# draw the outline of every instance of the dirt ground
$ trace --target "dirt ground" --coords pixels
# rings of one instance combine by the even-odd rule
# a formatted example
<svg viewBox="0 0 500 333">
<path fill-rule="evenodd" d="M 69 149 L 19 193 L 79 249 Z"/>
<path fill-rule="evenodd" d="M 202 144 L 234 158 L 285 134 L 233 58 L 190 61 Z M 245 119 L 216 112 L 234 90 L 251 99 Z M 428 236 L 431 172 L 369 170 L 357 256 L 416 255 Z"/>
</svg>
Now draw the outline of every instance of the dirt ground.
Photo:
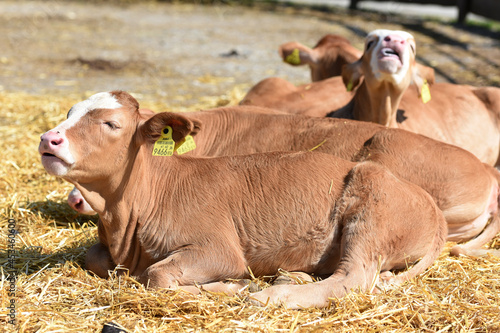
<svg viewBox="0 0 500 333">
<path fill-rule="evenodd" d="M 342 34 L 350 39 L 355 46 L 361 48 L 365 34 L 376 28 L 402 29 L 411 32 L 416 37 L 419 62 L 436 67 L 438 81 L 446 81 L 463 84 L 500 86 L 500 33 L 481 27 L 460 27 L 444 22 L 362 12 L 350 12 L 343 8 L 318 11 L 302 7 L 258 5 L 253 8 L 234 6 L 208 6 L 159 3 L 125 4 L 107 4 L 53 1 L 0 1 L 0 91 L 14 92 L 21 91 L 33 94 L 65 95 L 74 94 L 76 99 L 93 92 L 121 89 L 135 93 L 138 97 L 151 98 L 162 101 L 173 108 L 188 108 L 198 103 L 200 99 L 212 96 L 224 96 L 236 87 L 241 94 L 260 80 L 270 76 L 279 76 L 298 84 L 310 81 L 307 68 L 293 68 L 282 63 L 276 51 L 281 43 L 296 40 L 312 47 L 326 33 Z"/>
</svg>

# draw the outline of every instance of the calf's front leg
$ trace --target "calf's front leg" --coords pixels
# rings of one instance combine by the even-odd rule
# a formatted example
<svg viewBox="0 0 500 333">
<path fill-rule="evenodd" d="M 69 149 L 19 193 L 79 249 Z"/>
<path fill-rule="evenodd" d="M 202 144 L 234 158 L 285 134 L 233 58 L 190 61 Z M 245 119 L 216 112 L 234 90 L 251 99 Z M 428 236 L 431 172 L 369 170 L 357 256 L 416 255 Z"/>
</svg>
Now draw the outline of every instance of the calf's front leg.
<svg viewBox="0 0 500 333">
<path fill-rule="evenodd" d="M 248 283 L 245 281 L 230 283 L 222 283 L 221 281 L 231 278 L 236 279 L 247 277 L 248 274 L 243 256 L 237 252 L 222 248 L 213 249 L 209 250 L 205 248 L 201 250 L 191 249 L 184 249 L 148 267 L 138 278 L 139 282 L 150 288 L 162 288 L 181 289 L 195 294 L 199 293 L 200 289 L 215 292 L 224 292 L 231 295 L 235 293 L 239 290 L 246 287 Z"/>
</svg>

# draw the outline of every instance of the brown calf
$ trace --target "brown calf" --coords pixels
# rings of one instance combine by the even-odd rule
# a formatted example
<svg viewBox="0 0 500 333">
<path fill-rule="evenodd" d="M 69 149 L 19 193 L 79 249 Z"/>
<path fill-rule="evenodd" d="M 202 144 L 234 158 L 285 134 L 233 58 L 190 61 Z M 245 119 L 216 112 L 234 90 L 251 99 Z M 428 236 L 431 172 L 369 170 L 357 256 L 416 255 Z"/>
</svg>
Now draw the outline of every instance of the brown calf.
<svg viewBox="0 0 500 333">
<path fill-rule="evenodd" d="M 346 67 L 343 75 L 345 86 L 354 87 L 359 86 L 351 103 L 330 116 L 375 122 L 387 126 L 401 128 L 461 147 L 473 153 L 482 161 L 491 165 L 497 165 L 500 146 L 500 88 L 480 88 L 444 83 L 436 83 L 430 89 L 430 96 L 426 96 L 425 84 L 415 64 L 415 42 L 409 33 L 399 31 L 377 30 L 368 35 L 364 54 L 360 60 Z M 418 89 L 408 89 L 412 80 L 417 83 Z"/>
<path fill-rule="evenodd" d="M 422 258 L 418 263 L 403 274 L 387 278 L 390 283 L 398 283 L 419 274 L 434 261 L 444 245 L 446 234 L 446 221 L 430 196 L 418 186 L 400 179 L 376 163 L 368 162 L 356 164 L 327 154 L 304 152 L 300 153 L 272 153 L 212 158 L 201 158 L 177 156 L 153 156 L 169 146 L 169 139 L 179 142 L 188 135 L 197 134 L 193 122 L 181 115 L 161 112 L 148 119 L 139 113 L 137 101 L 124 92 L 99 93 L 71 108 L 66 121 L 42 135 L 39 149 L 45 169 L 50 173 L 73 183 L 100 216 L 99 243 L 89 250 L 87 265 L 99 275 L 107 277 L 107 271 L 120 264 L 141 282 L 152 287 L 173 288 L 198 284 L 210 288 L 220 280 L 249 277 L 249 269 L 257 276 L 275 274 L 279 268 L 318 274 L 333 274 L 323 281 L 306 285 L 274 286 L 251 296 L 261 302 L 283 303 L 291 308 L 328 306 L 330 297 L 342 297 L 353 288 L 371 289 L 376 282 L 378 272 L 405 268 L 410 263 Z"/>
<path fill-rule="evenodd" d="M 329 118 L 313 118 L 305 116 L 278 113 L 268 109 L 239 106 L 184 114 L 202 128 L 196 136 L 197 148 L 186 155 L 195 156 L 215 156 L 232 155 L 271 151 L 309 151 L 328 153 L 354 162 L 367 161 L 374 161 L 386 167 L 399 177 L 407 180 L 421 187 L 429 193 L 443 212 L 448 224 L 448 240 L 467 243 L 456 246 L 451 250 L 453 254 L 483 255 L 487 252 L 499 255 L 498 251 L 479 249 L 500 231 L 500 218 L 498 214 L 499 190 L 498 171 L 482 163 L 470 153 L 459 148 L 399 129 L 390 129 L 371 123 Z"/>
</svg>

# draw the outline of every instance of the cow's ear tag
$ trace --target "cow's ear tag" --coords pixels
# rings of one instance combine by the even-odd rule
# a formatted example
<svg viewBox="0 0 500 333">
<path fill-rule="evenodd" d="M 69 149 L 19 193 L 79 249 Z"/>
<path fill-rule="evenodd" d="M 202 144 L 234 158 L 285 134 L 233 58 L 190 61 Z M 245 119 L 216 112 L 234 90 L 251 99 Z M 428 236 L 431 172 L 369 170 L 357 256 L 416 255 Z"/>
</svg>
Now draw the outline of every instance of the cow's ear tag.
<svg viewBox="0 0 500 333">
<path fill-rule="evenodd" d="M 187 136 L 177 143 L 175 148 L 174 150 L 178 153 L 176 154 L 181 155 L 190 151 L 194 150 L 196 147 L 196 145 L 192 136 L 191 135 L 187 135 Z"/>
<path fill-rule="evenodd" d="M 300 53 L 299 48 L 298 50 L 297 48 L 293 50 L 292 53 L 285 57 L 285 62 L 286 62 L 293 65 L 299 65 L 301 64 Z"/>
<path fill-rule="evenodd" d="M 155 156 L 172 156 L 174 152 L 175 143 L 173 139 L 172 138 L 172 128 L 169 126 L 167 126 L 162 130 L 160 138 L 155 142 L 152 155 Z"/>
<path fill-rule="evenodd" d="M 346 88 L 347 92 L 351 92 L 353 89 L 353 82 L 354 81 L 350 80 L 347 85 Z"/>
<path fill-rule="evenodd" d="M 424 104 L 430 101 L 431 99 L 431 95 L 429 85 L 427 81 L 428 80 L 424 80 L 421 91 L 421 98 Z"/>
</svg>

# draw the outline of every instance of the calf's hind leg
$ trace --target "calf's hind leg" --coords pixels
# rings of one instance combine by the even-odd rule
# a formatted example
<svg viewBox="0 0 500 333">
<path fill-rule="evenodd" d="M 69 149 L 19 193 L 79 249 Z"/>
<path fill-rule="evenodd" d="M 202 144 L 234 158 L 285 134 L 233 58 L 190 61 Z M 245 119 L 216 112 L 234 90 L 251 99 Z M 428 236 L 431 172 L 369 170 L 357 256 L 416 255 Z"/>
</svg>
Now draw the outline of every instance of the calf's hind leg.
<svg viewBox="0 0 500 333">
<path fill-rule="evenodd" d="M 416 185 L 400 180 L 384 169 L 371 163 L 363 164 L 353 169 L 342 199 L 337 204 L 335 221 L 341 229 L 340 262 L 333 275 L 323 281 L 302 285 L 291 285 L 273 286 L 251 295 L 255 304 L 281 303 L 287 307 L 296 309 L 306 307 L 327 307 L 333 298 L 341 298 L 355 288 L 370 290 L 376 284 L 379 270 L 404 269 L 408 263 L 421 259 L 418 263 L 407 271 L 392 278 L 385 282 L 398 284 L 420 274 L 437 258 L 445 244 L 447 229 L 446 221 L 430 196 Z"/>
<path fill-rule="evenodd" d="M 273 286 L 251 295 L 254 304 L 258 305 L 273 304 L 281 304 L 291 309 L 297 309 L 311 307 L 323 308 L 328 306 L 334 299 L 343 297 L 353 289 L 359 289 L 370 292 L 377 283 L 380 264 L 384 265 L 388 258 L 380 256 L 380 260 L 375 254 L 384 252 L 384 250 L 373 248 L 365 245 L 378 243 L 376 239 L 371 240 L 364 235 L 359 233 L 354 235 L 343 235 L 343 243 L 352 245 L 342 248 L 342 258 L 337 269 L 333 275 L 326 279 L 318 282 L 300 285 L 281 285 Z M 419 262 L 407 271 L 392 277 L 384 279 L 384 283 L 399 284 L 416 276 L 424 271 L 438 256 L 445 242 L 446 230 L 445 219 L 441 216 L 441 228 L 437 233 L 432 244 Z M 399 268 L 406 259 L 401 255 L 395 268 Z M 419 252 L 410 256 L 412 257 L 419 256 L 420 250 Z M 378 238 L 375 234 L 373 238 Z"/>
<path fill-rule="evenodd" d="M 485 227 L 479 235 L 472 239 L 462 244 L 457 245 L 452 248 L 450 252 L 452 255 L 459 256 L 459 255 L 484 256 L 490 254 L 500 257 L 500 250 L 488 249 L 482 249 L 481 247 L 493 239 L 500 231 L 500 212 L 499 208 L 500 204 L 500 194 L 498 190 L 498 187 L 500 183 L 500 174 L 498 170 L 490 166 L 486 165 L 485 166 L 496 180 L 496 191 L 491 199 L 489 209 L 493 213 L 492 219 L 489 224 Z"/>
<path fill-rule="evenodd" d="M 481 249 L 481 245 L 482 246 L 493 239 L 500 230 L 500 217 L 498 211 L 493 217 L 491 222 L 487 226 L 477 237 L 463 244 L 456 245 L 450 250 L 450 254 L 455 256 L 464 255 L 475 256 L 479 257 L 489 254 L 500 257 L 500 250 L 488 249 Z"/>
</svg>

